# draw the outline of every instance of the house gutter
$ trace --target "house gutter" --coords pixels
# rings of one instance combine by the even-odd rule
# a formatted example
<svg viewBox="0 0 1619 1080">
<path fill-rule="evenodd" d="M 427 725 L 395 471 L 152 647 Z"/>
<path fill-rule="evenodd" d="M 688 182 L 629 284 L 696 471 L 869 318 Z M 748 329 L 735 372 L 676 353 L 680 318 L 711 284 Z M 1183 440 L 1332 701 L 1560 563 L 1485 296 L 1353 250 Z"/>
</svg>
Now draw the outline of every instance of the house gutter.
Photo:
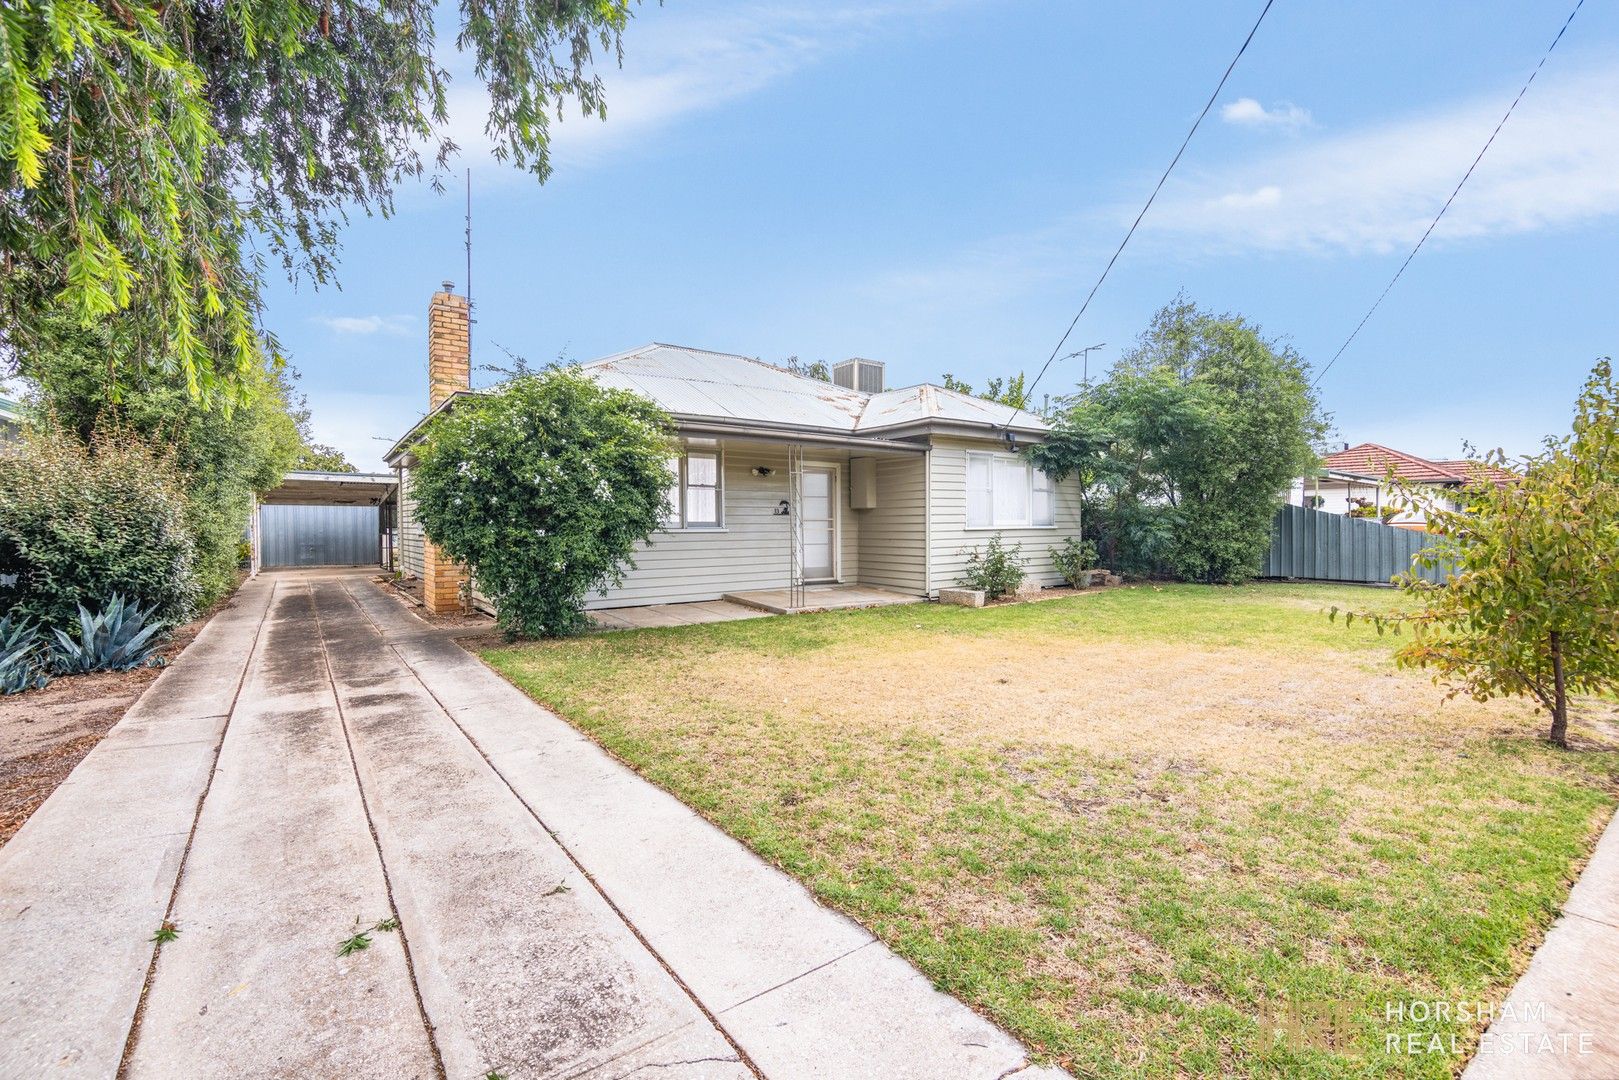
<svg viewBox="0 0 1619 1080">
<path fill-rule="evenodd" d="M 729 424 L 721 422 L 710 422 L 677 420 L 677 430 L 683 435 L 722 436 L 870 450 L 872 449 L 925 454 L 928 447 L 919 444 L 894 440 L 813 432 L 800 428 Z"/>
</svg>

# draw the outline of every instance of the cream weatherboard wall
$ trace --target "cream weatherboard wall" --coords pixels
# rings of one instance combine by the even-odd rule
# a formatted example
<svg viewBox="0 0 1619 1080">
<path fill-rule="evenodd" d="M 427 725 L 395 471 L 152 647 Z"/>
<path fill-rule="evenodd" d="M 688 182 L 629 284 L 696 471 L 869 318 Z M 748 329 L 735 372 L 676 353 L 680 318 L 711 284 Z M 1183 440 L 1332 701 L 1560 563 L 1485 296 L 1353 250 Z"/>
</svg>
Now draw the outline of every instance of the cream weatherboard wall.
<svg viewBox="0 0 1619 1080">
<path fill-rule="evenodd" d="M 850 455 L 842 451 L 806 451 L 806 464 L 834 466 L 838 472 L 839 581 L 884 587 L 919 595 L 958 585 L 970 551 L 982 547 L 995 532 L 1022 546 L 1031 581 L 1043 585 L 1062 584 L 1048 550 L 1079 530 L 1080 506 L 1077 479 L 1056 485 L 1054 526 L 975 530 L 966 526 L 966 452 L 1000 450 L 995 440 L 935 439 L 928 453 L 876 457 L 876 508 L 855 510 L 849 506 Z M 590 597 L 586 606 L 593 609 L 716 599 L 727 592 L 786 587 L 789 572 L 788 519 L 775 511 L 788 494 L 786 449 L 779 444 L 727 441 L 721 443 L 723 527 L 661 530 L 638 550 L 621 586 Z M 399 568 L 409 575 L 422 576 L 424 539 L 405 469 L 400 502 Z M 772 470 L 769 476 L 755 476 L 757 467 Z"/>
<path fill-rule="evenodd" d="M 1042 527 L 970 528 L 966 525 L 967 459 L 968 451 L 1003 451 L 1004 447 L 992 440 L 934 438 L 929 456 L 929 529 L 931 592 L 958 585 L 972 550 L 982 548 L 995 533 L 1000 533 L 1007 544 L 1020 543 L 1029 581 L 1046 587 L 1064 583 L 1048 551 L 1080 531 L 1080 487 L 1077 478 L 1070 478 L 1057 485 L 1054 494 L 1054 525 Z"/>
<path fill-rule="evenodd" d="M 876 504 L 874 508 L 848 511 L 858 522 L 860 583 L 921 595 L 928 592 L 926 536 L 927 490 L 927 462 L 925 454 L 901 457 L 880 457 L 876 459 Z"/>
<path fill-rule="evenodd" d="M 424 549 L 425 539 L 421 524 L 416 513 L 416 503 L 411 492 L 412 475 L 410 469 L 401 469 L 400 474 L 400 484 L 398 546 L 399 569 L 409 576 L 420 578 L 424 572 Z"/>
<path fill-rule="evenodd" d="M 786 587 L 790 570 L 789 519 L 775 512 L 788 493 L 786 448 L 782 445 L 726 440 L 721 444 L 723 527 L 661 530 L 634 554 L 635 568 L 627 571 L 622 585 L 589 598 L 589 609 L 709 600 L 730 592 Z M 841 451 L 820 451 L 806 448 L 804 464 L 833 466 L 838 472 L 838 581 L 863 581 L 862 513 L 848 509 L 848 453 Z M 771 469 L 770 476 L 756 476 L 754 469 Z"/>
</svg>

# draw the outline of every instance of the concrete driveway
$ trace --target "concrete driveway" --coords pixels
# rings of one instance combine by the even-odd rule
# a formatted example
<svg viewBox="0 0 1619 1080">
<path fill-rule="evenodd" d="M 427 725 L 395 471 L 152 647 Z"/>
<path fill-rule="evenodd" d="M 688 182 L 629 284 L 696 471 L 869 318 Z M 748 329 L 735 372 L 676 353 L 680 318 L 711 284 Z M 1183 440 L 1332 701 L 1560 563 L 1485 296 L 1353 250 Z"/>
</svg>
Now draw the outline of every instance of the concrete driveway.
<svg viewBox="0 0 1619 1080">
<path fill-rule="evenodd" d="M 0 926 L 9 945 L 0 986 L 0 1077 L 82 1076 L 383 1077 L 950 1078 L 1031 1080 L 1067 1074 L 1029 1066 L 1022 1046 L 929 983 L 854 923 L 817 905 L 805 891 L 540 708 L 359 573 L 265 574 L 249 583 L 0 853 Z M 151 940 L 166 921 L 178 931 L 167 943 Z M 340 956 L 343 941 L 363 938 L 367 945 Z"/>
</svg>

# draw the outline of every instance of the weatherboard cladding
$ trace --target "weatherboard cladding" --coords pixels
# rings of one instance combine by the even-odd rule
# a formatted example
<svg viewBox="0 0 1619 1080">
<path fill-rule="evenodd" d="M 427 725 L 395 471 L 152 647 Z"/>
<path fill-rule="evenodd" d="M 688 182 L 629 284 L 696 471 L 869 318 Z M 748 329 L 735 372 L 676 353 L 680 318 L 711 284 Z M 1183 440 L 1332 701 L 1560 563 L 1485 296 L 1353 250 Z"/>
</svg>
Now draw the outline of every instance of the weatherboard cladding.
<svg viewBox="0 0 1619 1080">
<path fill-rule="evenodd" d="M 849 460 L 863 453 L 858 447 L 805 446 L 806 462 L 839 465 L 839 579 L 920 594 L 956 584 L 969 552 L 987 542 L 991 531 L 965 529 L 965 453 L 967 449 L 1005 451 L 1002 430 L 1009 424 L 1026 436 L 1047 429 L 1037 416 L 929 385 L 868 394 L 802 376 L 747 357 L 657 343 L 582 365 L 582 370 L 603 384 L 646 395 L 676 417 L 677 423 L 722 434 L 724 528 L 660 531 L 640 548 L 622 583 L 586 601 L 593 608 L 715 599 L 726 592 L 779 587 L 789 578 L 789 519 L 776 513 L 788 493 L 786 445 L 795 435 L 871 439 L 877 463 L 876 508 L 855 510 L 848 505 Z M 1077 480 L 1057 484 L 1056 528 L 1004 530 L 1009 541 L 1021 541 L 1034 582 L 1059 583 L 1048 549 L 1079 528 Z M 407 471 L 401 507 L 401 561 L 407 572 L 420 573 L 423 546 Z M 736 438 L 722 433 L 730 427 L 780 430 L 780 436 Z M 897 453 L 899 434 L 916 453 Z M 409 435 L 390 454 L 400 453 L 409 444 Z"/>
</svg>

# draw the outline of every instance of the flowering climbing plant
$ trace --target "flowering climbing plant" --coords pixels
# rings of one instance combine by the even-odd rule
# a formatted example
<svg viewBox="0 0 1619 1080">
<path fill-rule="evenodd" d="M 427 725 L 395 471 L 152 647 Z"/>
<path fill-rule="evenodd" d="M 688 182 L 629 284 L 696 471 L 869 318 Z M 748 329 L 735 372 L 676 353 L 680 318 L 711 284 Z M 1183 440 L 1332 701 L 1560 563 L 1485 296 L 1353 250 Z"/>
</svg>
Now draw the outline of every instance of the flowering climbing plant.
<svg viewBox="0 0 1619 1080">
<path fill-rule="evenodd" d="M 668 459 L 674 451 L 669 416 L 648 399 L 632 392 L 603 387 L 574 368 L 555 368 L 520 374 L 485 396 L 464 399 L 431 422 L 416 452 L 409 490 L 427 537 L 450 558 L 468 567 L 479 589 L 494 601 L 500 626 L 507 636 L 550 637 L 572 634 L 585 627 L 584 604 L 591 593 L 622 581 L 637 548 L 657 530 L 668 512 Z"/>
</svg>

